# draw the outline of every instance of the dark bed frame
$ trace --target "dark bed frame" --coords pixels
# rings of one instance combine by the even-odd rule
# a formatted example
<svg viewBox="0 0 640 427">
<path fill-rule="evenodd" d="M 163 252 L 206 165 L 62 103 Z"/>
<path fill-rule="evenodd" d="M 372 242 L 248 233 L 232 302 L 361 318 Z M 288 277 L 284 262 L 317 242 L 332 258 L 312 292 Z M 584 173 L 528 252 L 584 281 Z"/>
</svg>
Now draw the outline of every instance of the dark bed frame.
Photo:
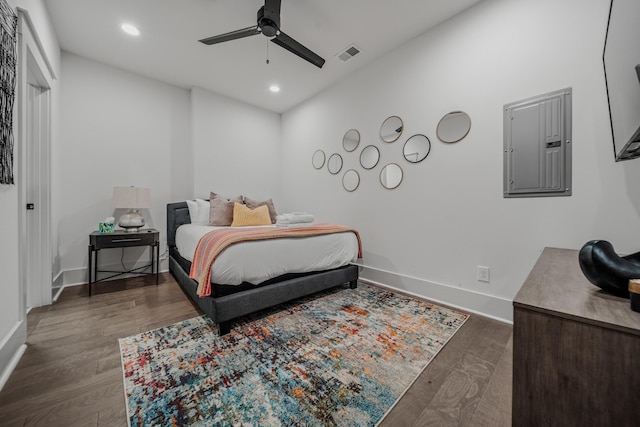
<svg viewBox="0 0 640 427">
<path fill-rule="evenodd" d="M 167 204 L 167 243 L 169 251 L 169 267 L 170 271 L 184 290 L 198 307 L 218 325 L 220 336 L 228 333 L 231 328 L 231 321 L 236 318 L 298 298 L 347 283 L 353 288 L 357 288 L 358 270 L 357 265 L 349 265 L 330 270 L 304 274 L 290 274 L 273 279 L 259 285 L 243 284 L 238 286 L 220 285 L 212 284 L 212 296 L 201 298 L 196 294 L 197 282 L 189 277 L 190 262 L 182 257 L 176 248 L 175 239 L 176 230 L 180 225 L 191 223 L 186 201 Z"/>
</svg>

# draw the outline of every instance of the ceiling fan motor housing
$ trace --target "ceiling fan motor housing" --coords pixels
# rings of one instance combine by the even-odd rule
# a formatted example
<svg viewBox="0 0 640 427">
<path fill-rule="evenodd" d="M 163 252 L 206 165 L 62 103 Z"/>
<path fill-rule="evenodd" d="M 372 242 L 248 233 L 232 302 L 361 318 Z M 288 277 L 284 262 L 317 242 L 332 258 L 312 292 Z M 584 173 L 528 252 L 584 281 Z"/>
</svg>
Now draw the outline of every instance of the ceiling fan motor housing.
<svg viewBox="0 0 640 427">
<path fill-rule="evenodd" d="M 257 15 L 257 24 L 263 34 L 268 37 L 273 37 L 278 35 L 279 27 L 280 23 L 264 17 L 264 6 L 258 10 Z M 279 16 L 277 20 L 279 22 Z"/>
</svg>

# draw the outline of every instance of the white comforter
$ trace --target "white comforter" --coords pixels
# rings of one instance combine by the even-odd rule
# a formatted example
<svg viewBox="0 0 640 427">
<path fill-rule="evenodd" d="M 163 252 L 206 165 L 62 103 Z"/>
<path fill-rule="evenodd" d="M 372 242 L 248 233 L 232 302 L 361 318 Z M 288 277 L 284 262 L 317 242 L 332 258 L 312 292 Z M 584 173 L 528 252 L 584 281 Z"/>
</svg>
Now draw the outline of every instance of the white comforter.
<svg viewBox="0 0 640 427">
<path fill-rule="evenodd" d="M 288 273 L 300 273 L 327 270 L 343 266 L 357 259 L 358 249 L 357 239 L 354 233 L 346 232 L 299 238 L 283 238 L 245 242 L 233 245 L 224 250 L 215 260 L 212 267 L 211 278 L 212 283 L 231 285 L 239 285 L 244 281 L 255 284 Z M 179 252 L 185 259 L 192 261 L 198 242 L 203 235 L 212 230 L 221 227 L 186 224 L 178 228 L 176 234 L 176 245 Z"/>
</svg>

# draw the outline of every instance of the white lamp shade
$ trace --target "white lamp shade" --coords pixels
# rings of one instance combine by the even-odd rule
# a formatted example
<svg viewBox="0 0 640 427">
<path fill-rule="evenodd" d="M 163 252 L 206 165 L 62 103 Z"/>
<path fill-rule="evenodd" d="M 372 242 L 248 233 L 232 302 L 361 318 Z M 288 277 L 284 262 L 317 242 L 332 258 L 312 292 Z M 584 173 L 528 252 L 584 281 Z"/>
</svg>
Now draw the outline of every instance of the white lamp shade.
<svg viewBox="0 0 640 427">
<path fill-rule="evenodd" d="M 139 209 L 150 208 L 150 189 L 130 186 L 132 187 L 113 187 L 113 204 L 114 208 L 135 209 Z"/>
</svg>

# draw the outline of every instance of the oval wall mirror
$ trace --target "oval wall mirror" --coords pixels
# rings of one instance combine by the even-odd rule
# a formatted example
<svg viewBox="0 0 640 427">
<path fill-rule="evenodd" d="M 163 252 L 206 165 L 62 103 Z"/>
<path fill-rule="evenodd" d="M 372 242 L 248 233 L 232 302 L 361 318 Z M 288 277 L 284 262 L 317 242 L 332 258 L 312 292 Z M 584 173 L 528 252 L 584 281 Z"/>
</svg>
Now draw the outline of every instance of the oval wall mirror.
<svg viewBox="0 0 640 427">
<path fill-rule="evenodd" d="M 440 141 L 447 143 L 452 143 L 460 141 L 469 133 L 471 125 L 471 119 L 464 111 L 454 111 L 445 115 L 440 121 L 437 126 L 437 136 Z"/>
<path fill-rule="evenodd" d="M 383 141 L 389 143 L 396 141 L 402 133 L 403 129 L 403 123 L 400 117 L 396 116 L 389 116 L 383 123 L 380 129 L 380 136 Z"/>
<path fill-rule="evenodd" d="M 360 180 L 359 173 L 355 170 L 351 169 L 346 171 L 343 177 L 342 181 L 344 189 L 349 192 L 353 192 L 358 188 Z"/>
<path fill-rule="evenodd" d="M 312 158 L 312 163 L 314 168 L 319 170 L 320 169 L 324 166 L 325 160 L 326 159 L 324 151 L 320 150 L 316 150 L 313 155 Z"/>
<path fill-rule="evenodd" d="M 398 187 L 402 181 L 403 177 L 403 172 L 401 167 L 395 163 L 391 163 L 384 166 L 380 174 L 380 181 L 383 187 L 390 189 L 394 189 Z"/>
<path fill-rule="evenodd" d="M 342 168 L 343 164 L 343 160 L 341 156 L 339 154 L 335 153 L 329 157 L 329 158 L 327 162 L 327 166 L 330 173 L 335 175 L 339 173 Z"/>
<path fill-rule="evenodd" d="M 360 155 L 360 163 L 363 168 L 368 170 L 373 168 L 377 165 L 379 161 L 380 155 L 379 149 L 371 144 L 363 149 Z"/>
<path fill-rule="evenodd" d="M 354 151 L 358 147 L 360 140 L 360 136 L 359 132 L 355 129 L 351 129 L 344 134 L 343 141 L 343 147 L 345 151 L 350 152 Z"/>
<path fill-rule="evenodd" d="M 417 134 L 410 137 L 405 143 L 403 150 L 403 154 L 405 158 L 408 162 L 414 163 L 418 163 L 425 159 L 429 155 L 431 147 L 430 140 L 425 135 Z"/>
</svg>

